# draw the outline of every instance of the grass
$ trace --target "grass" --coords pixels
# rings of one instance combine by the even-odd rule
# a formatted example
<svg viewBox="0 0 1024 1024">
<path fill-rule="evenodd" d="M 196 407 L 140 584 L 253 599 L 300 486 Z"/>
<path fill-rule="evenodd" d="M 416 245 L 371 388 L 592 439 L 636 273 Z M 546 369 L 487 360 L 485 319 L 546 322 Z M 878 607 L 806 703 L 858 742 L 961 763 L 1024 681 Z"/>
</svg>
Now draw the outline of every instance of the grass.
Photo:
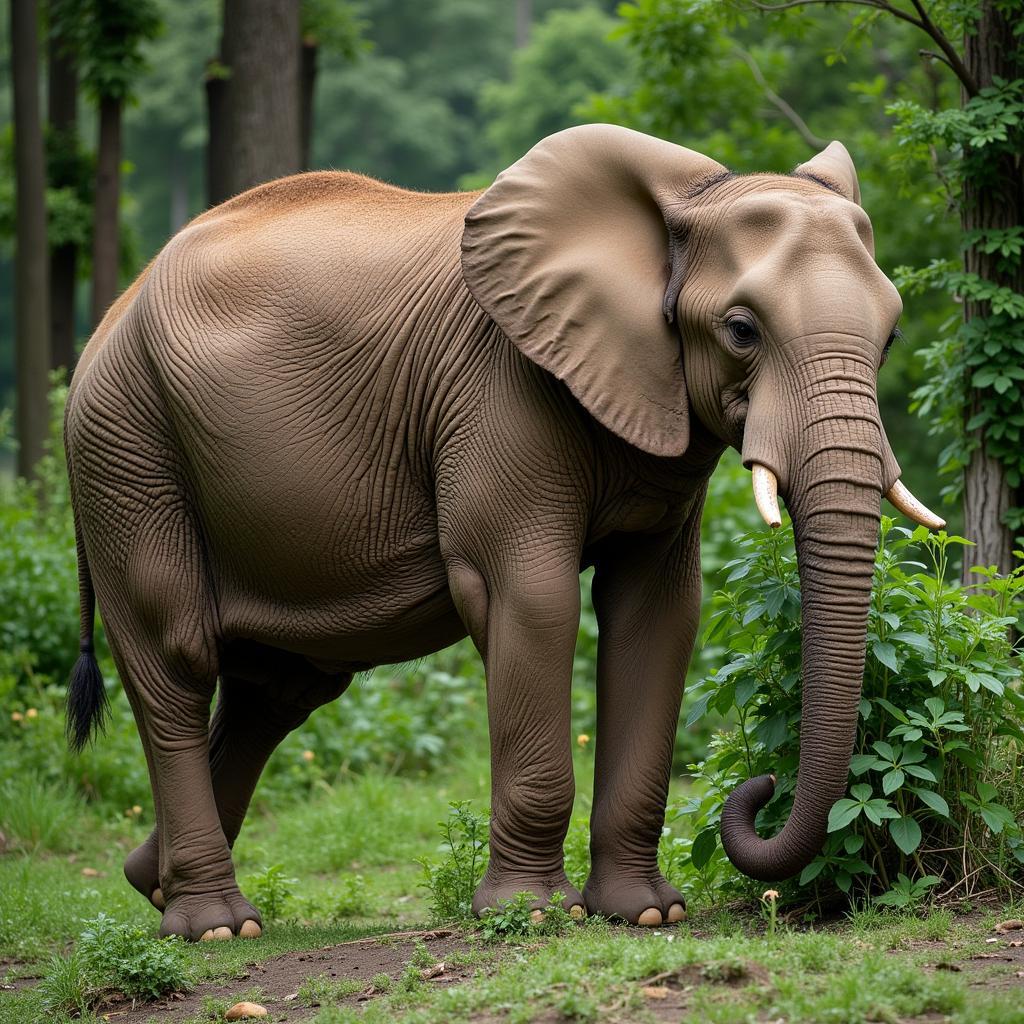
<svg viewBox="0 0 1024 1024">
<path fill-rule="evenodd" d="M 979 978 L 998 982 L 1005 965 L 953 972 L 925 969 L 941 958 L 963 958 L 984 951 L 994 917 L 960 918 L 947 908 L 916 918 L 867 908 L 822 931 L 795 931 L 780 923 L 773 937 L 753 906 L 742 912 L 698 909 L 687 924 L 645 933 L 592 921 L 550 934 L 487 942 L 478 933 L 468 947 L 443 959 L 475 973 L 448 988 L 419 980 L 419 970 L 434 961 L 426 946 L 412 947 L 406 973 L 372 978 L 377 996 L 354 1009 L 350 998 L 368 982 L 312 974 L 299 989 L 299 1003 L 316 1011 L 316 1024 L 457 1024 L 485 1017 L 518 1024 L 533 1020 L 646 1020 L 657 1007 L 672 1008 L 675 1018 L 725 1024 L 756 1019 L 857 1024 L 870 1021 L 900 1021 L 931 1014 L 933 1019 L 976 1024 L 1024 1024 L 1020 984 L 977 986 Z M 453 799 L 473 799 L 477 808 L 486 804 L 487 768 L 475 761 L 426 778 L 362 776 L 288 804 L 264 807 L 247 826 L 236 846 L 236 862 L 243 884 L 278 864 L 295 883 L 261 941 L 182 946 L 182 968 L 194 984 L 245 976 L 247 965 L 293 950 L 311 950 L 378 932 L 426 926 L 428 911 L 418 859 L 438 856 L 437 824 Z M 8 979 L 46 974 L 46 984 L 0 993 L 0 1024 L 59 1023 L 70 1018 L 43 1005 L 83 1006 L 82 981 L 68 955 L 87 922 L 104 912 L 127 929 L 154 935 L 159 917 L 124 881 L 120 867 L 126 853 L 147 834 L 147 814 L 103 819 L 91 808 L 79 808 L 59 834 L 54 853 L 41 839 L 0 857 L 0 953 Z M 225 1006 L 209 997 L 195 1022 L 222 1019 Z M 60 809 L 63 793 L 45 788 L 32 792 L 41 805 L 52 798 Z M 642 982 L 658 977 L 648 988 L 668 988 L 664 1002 L 644 994 Z M 40 823 L 55 819 L 56 811 L 40 805 L 31 812 Z M 588 753 L 578 753 L 581 780 L 589 775 Z M 585 816 L 588 801 L 581 794 L 576 813 Z"/>
</svg>

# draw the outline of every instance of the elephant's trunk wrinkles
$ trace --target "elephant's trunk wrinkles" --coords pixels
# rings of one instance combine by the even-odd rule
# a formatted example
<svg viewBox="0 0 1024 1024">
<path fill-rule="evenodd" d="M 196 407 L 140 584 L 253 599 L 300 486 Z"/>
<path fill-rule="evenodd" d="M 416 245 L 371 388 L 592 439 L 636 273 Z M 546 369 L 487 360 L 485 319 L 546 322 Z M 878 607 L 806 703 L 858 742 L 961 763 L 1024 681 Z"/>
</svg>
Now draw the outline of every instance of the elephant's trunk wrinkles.
<svg viewBox="0 0 1024 1024">
<path fill-rule="evenodd" d="M 864 442 L 863 418 L 856 423 L 838 418 L 830 421 L 816 450 L 795 467 L 787 500 L 794 525 L 802 595 L 802 640 L 803 686 L 799 772 L 792 813 L 780 834 L 764 840 L 754 830 L 755 815 L 773 795 L 775 780 L 768 774 L 745 782 L 730 795 L 722 812 L 720 836 L 729 859 L 746 875 L 766 882 L 790 878 L 813 860 L 825 842 L 829 809 L 845 793 L 856 730 L 864 665 L 867 618 L 878 529 L 882 484 L 880 460 Z"/>
</svg>

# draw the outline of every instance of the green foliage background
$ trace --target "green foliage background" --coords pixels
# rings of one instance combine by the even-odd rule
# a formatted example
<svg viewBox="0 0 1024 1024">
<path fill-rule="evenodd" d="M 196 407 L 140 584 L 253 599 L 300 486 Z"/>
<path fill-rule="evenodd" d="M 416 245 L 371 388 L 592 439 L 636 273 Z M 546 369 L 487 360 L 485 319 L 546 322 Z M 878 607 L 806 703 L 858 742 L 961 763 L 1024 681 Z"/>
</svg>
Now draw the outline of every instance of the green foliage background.
<svg viewBox="0 0 1024 1024">
<path fill-rule="evenodd" d="M 951 74 L 918 58 L 921 42 L 912 27 L 889 18 L 868 32 L 849 8 L 814 8 L 780 17 L 737 15 L 733 5 L 717 0 L 638 0 L 620 5 L 583 0 L 535 0 L 529 45 L 515 49 L 514 5 L 497 0 L 370 0 L 330 6 L 306 0 L 306 28 L 321 26 L 322 48 L 315 104 L 313 165 L 353 169 L 409 187 L 436 190 L 481 186 L 548 132 L 591 119 L 621 122 L 707 152 L 738 171 L 789 170 L 814 150 L 771 101 L 750 67 L 754 65 L 771 91 L 789 101 L 821 142 L 840 137 L 854 155 L 875 227 L 879 261 L 886 271 L 956 257 L 958 231 L 940 188 L 924 162 L 907 159 L 886 106 L 892 102 L 955 107 L 958 93 Z M 164 29 L 145 46 L 126 118 L 125 281 L 162 245 L 181 220 L 204 208 L 203 162 L 206 131 L 202 81 L 208 61 L 217 50 L 217 0 L 155 1 Z M 908 395 L 940 372 L 915 356 L 957 309 L 941 292 L 910 295 L 903 323 L 907 344 L 893 353 L 880 382 L 883 415 L 912 490 L 934 507 L 941 487 L 932 469 L 956 432 L 936 411 L 938 437 L 907 411 Z M 9 246 L 0 251 L 0 405 L 10 405 L 13 384 Z M 60 235 L 82 239 L 89 229 L 81 216 L 88 189 L 66 190 L 51 199 L 51 217 Z M 4 26 L 0 26 L 0 118 L 7 119 L 10 105 Z M 10 238 L 10 176 L 0 173 L 0 235 Z M 87 148 L 94 138 L 94 116 L 84 107 L 80 125 Z M 80 335 L 86 335 L 86 296 L 82 290 Z M 325 20 L 324 11 L 335 8 L 347 17 Z"/>
</svg>

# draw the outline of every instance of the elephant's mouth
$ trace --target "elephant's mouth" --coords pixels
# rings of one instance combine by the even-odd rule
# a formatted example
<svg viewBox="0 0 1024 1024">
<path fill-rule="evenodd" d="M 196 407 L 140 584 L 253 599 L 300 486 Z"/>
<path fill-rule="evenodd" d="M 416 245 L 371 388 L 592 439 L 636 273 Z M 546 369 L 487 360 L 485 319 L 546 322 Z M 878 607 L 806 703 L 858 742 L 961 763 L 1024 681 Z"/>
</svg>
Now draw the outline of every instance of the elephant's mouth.
<svg viewBox="0 0 1024 1024">
<path fill-rule="evenodd" d="M 753 463 L 752 468 L 752 485 L 755 503 L 759 513 L 766 524 L 773 529 L 781 526 L 781 516 L 778 501 L 778 482 L 775 472 L 760 463 Z M 940 530 L 945 528 L 946 522 L 926 507 L 898 478 L 884 496 L 897 510 L 915 522 L 932 530 Z"/>
</svg>

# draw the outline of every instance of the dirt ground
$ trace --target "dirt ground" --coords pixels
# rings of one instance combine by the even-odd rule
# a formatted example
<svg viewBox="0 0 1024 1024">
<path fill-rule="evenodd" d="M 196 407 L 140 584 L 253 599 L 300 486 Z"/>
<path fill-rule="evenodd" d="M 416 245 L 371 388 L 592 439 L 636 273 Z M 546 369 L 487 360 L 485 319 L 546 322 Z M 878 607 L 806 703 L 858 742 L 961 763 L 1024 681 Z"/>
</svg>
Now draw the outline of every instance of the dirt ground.
<svg viewBox="0 0 1024 1024">
<path fill-rule="evenodd" d="M 395 934 L 352 941 L 314 951 L 288 953 L 246 969 L 246 973 L 228 981 L 203 984 L 186 995 L 176 995 L 158 1002 L 137 1005 L 121 1002 L 104 1007 L 99 1016 L 119 1024 L 143 1024 L 154 1019 L 158 1024 L 171 1024 L 192 1018 L 202 1010 L 204 997 L 230 1003 L 257 986 L 260 991 L 258 1002 L 267 1008 L 270 1020 L 292 1022 L 310 1020 L 319 1010 L 302 1004 L 296 995 L 301 984 L 309 978 L 325 974 L 332 981 L 351 979 L 363 982 L 363 988 L 336 1004 L 355 1006 L 377 997 L 371 979 L 386 973 L 395 983 L 408 965 L 416 942 L 422 941 L 439 965 L 426 980 L 430 985 L 453 986 L 474 974 L 478 966 L 452 965 L 446 961 L 452 954 L 479 951 L 480 945 L 462 932 L 443 929 L 429 932 Z M 961 950 L 946 942 L 913 941 L 891 952 L 893 957 L 929 953 L 923 968 L 925 972 L 947 971 L 962 974 L 970 988 L 1007 990 L 1019 988 L 1024 1001 L 1024 929 L 987 933 L 985 952 Z M 691 966 L 636 981 L 648 1012 L 656 1021 L 679 1022 L 697 988 L 710 986 L 712 999 L 728 1000 L 732 989 L 749 985 L 771 985 L 767 972 L 757 963 L 742 961 L 723 971 Z M 604 1007 L 610 1017 L 618 1017 L 617 1009 L 625 1009 L 626 995 Z M 536 1020 L 542 1024 L 552 1024 L 563 1019 L 553 1012 L 541 1011 Z M 914 1024 L 928 1024 L 945 1019 L 940 1014 L 914 1018 Z"/>
<path fill-rule="evenodd" d="M 426 980 L 433 985 L 444 986 L 456 984 L 477 970 L 476 966 L 453 966 L 444 961 L 452 953 L 479 950 L 479 943 L 472 943 L 459 933 L 442 929 L 428 932 L 392 934 L 351 941 L 322 949 L 288 953 L 260 964 L 249 965 L 245 972 L 232 979 L 200 985 L 188 994 L 175 994 L 158 1002 L 133 1005 L 126 1002 L 110 1004 L 97 1013 L 102 1019 L 124 1024 L 143 1024 L 153 1018 L 161 1024 L 173 1024 L 193 1017 L 202 1010 L 204 997 L 234 1003 L 239 996 L 256 987 L 262 991 L 257 1003 L 269 1010 L 269 1020 L 295 1022 L 311 1019 L 317 1014 L 319 1006 L 305 1007 L 296 996 L 299 988 L 308 978 L 325 975 L 332 981 L 347 979 L 366 981 L 363 989 L 335 1004 L 355 1006 L 376 996 L 371 980 L 377 975 L 386 974 L 396 983 L 410 961 L 416 941 L 422 941 L 434 958 L 445 968 Z"/>
</svg>

